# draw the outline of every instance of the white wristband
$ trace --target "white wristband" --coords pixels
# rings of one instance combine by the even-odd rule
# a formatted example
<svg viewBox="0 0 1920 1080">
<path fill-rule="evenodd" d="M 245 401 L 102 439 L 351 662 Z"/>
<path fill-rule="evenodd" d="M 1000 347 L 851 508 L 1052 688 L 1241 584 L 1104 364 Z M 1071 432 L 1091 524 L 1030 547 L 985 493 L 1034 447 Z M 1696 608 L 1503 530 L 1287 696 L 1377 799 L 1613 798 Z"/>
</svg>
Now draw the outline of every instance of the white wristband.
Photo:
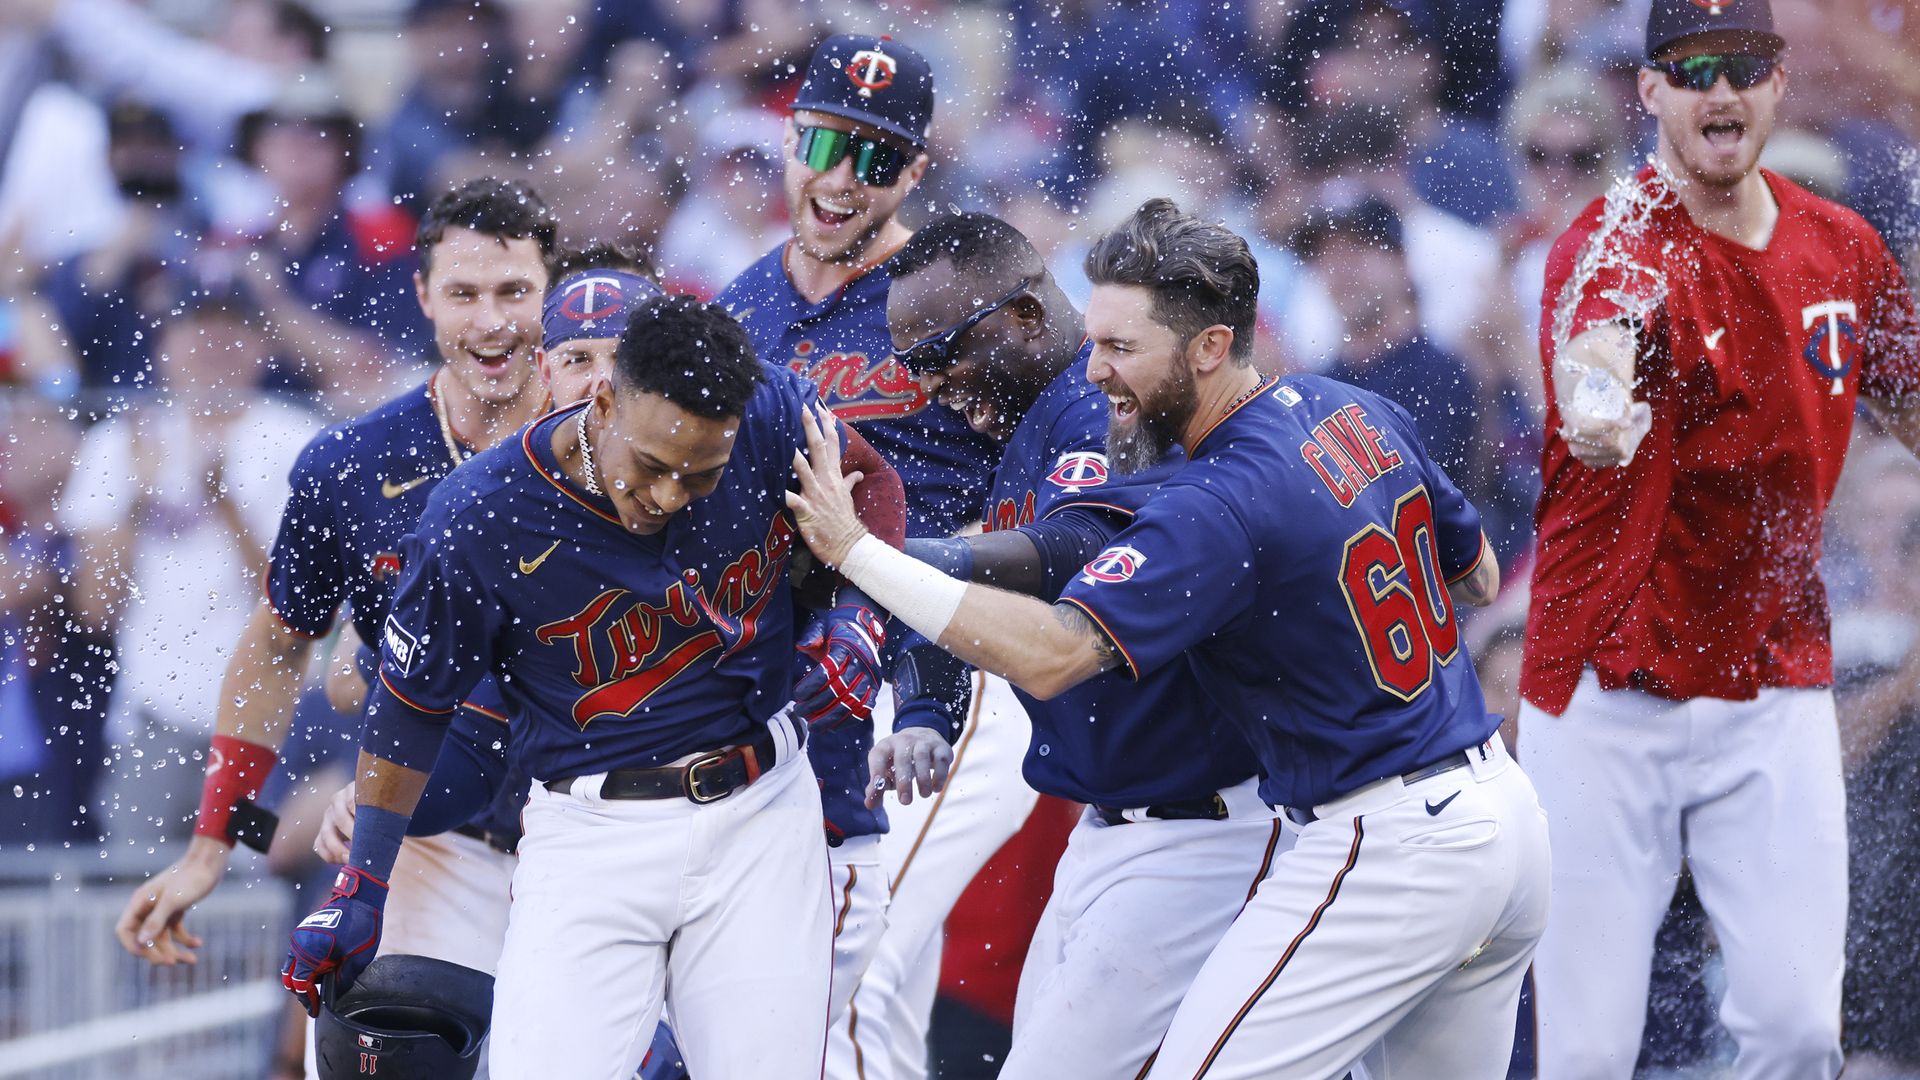
<svg viewBox="0 0 1920 1080">
<path fill-rule="evenodd" d="M 843 576 L 896 618 L 936 643 L 952 620 L 966 592 L 967 585 L 868 534 L 856 542 L 838 569 Z"/>
</svg>

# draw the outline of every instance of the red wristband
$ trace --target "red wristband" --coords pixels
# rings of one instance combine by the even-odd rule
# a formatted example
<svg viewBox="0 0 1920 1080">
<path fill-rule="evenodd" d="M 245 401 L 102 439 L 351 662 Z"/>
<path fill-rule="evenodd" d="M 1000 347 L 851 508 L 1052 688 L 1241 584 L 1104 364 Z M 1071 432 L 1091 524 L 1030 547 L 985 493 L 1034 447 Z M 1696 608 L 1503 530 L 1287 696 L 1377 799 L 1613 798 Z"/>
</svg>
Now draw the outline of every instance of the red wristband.
<svg viewBox="0 0 1920 1080">
<path fill-rule="evenodd" d="M 232 818 L 240 800 L 254 800 L 277 761 L 277 753 L 272 749 L 231 736 L 216 733 L 212 738 L 202 797 L 194 832 L 230 845 L 235 842 L 232 833 Z"/>
</svg>

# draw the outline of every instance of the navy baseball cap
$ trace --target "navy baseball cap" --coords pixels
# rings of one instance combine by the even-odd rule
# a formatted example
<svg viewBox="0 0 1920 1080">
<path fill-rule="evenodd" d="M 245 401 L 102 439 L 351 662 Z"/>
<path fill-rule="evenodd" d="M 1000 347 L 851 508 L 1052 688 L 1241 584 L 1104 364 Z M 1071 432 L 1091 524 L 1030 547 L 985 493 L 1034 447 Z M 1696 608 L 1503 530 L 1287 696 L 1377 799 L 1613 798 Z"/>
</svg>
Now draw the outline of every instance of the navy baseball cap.
<svg viewBox="0 0 1920 1080">
<path fill-rule="evenodd" d="M 923 151 L 934 108 L 933 75 L 929 64 L 917 51 L 886 36 L 843 34 L 828 38 L 815 52 L 792 108 L 806 110 L 842 117 L 892 134 Z"/>
<path fill-rule="evenodd" d="M 543 308 L 543 348 L 550 349 L 569 340 L 621 337 L 633 308 L 663 294 L 663 290 L 650 280 L 628 272 L 596 269 L 584 271 L 562 280 L 549 293 Z"/>
<path fill-rule="evenodd" d="M 1766 54 L 1777 54 L 1786 44 L 1774 29 L 1774 22 L 1769 0 L 1653 0 L 1649 15 L 1646 39 L 1646 56 L 1650 61 L 1681 40 L 1699 34 L 1729 31 L 1746 35 Z"/>
</svg>

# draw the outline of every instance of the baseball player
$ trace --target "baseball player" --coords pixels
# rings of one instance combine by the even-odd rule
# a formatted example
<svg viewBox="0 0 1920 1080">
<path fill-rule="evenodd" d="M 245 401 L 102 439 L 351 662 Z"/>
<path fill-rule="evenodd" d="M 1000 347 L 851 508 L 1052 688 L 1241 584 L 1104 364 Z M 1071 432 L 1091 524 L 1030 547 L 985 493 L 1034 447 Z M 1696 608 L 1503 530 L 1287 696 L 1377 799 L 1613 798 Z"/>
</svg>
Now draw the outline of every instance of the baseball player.
<svg viewBox="0 0 1920 1080">
<path fill-rule="evenodd" d="M 1033 726 L 1023 774 L 1036 791 L 1087 804 L 1057 870 L 1051 897 L 1022 969 L 1010 1051 L 1001 1078 L 1137 1077 L 1152 1056 L 1187 987 L 1285 842 L 1277 814 L 1258 798 L 1252 751 L 1209 700 L 1187 664 L 1171 664 L 1136 683 L 1107 671 L 1048 702 L 1017 692 Z M 889 317 L 901 362 L 976 427 L 1005 441 L 983 537 L 932 543 L 911 541 L 910 553 L 956 559 L 969 577 L 1054 599 L 1066 581 L 1106 545 L 1154 483 L 1109 484 L 1106 398 L 1085 376 L 1090 351 L 1081 320 L 1025 237 L 1001 220 L 982 214 L 943 215 L 915 234 L 892 264 Z M 869 975 L 914 947 L 893 950 L 891 926 Z M 1031 558 L 1037 573 L 1018 574 L 1001 553 L 1009 548 Z M 999 543 L 1009 529 L 1027 542 Z M 864 982 L 855 1006 L 868 1002 Z"/>
<path fill-rule="evenodd" d="M 886 312 L 890 258 L 910 235 L 896 214 L 927 170 L 927 136 L 934 105 L 932 70 L 918 51 L 885 37 L 841 35 L 827 39 L 812 56 L 786 131 L 783 181 L 794 235 L 741 274 L 718 297 L 746 326 L 761 358 L 810 377 L 837 416 L 853 423 L 899 473 L 906 488 L 909 534 L 946 537 L 977 520 L 999 449 L 950 410 L 936 407 L 926 389 L 893 359 Z M 974 704 L 931 695 L 878 701 L 873 724 L 853 723 L 815 731 L 808 750 L 821 779 L 839 915 L 836 920 L 836 1019 L 878 945 L 882 925 L 905 927 L 908 938 L 928 941 L 972 876 L 1025 819 L 1035 797 L 1019 780 L 1017 763 L 1027 724 L 1003 682 L 985 681 Z M 873 727 L 885 724 L 915 740 L 930 732 L 949 737 L 971 715 L 955 748 L 926 746 L 930 758 L 954 757 L 953 784 L 938 798 L 908 805 L 891 833 L 886 812 L 866 798 Z M 921 1044 L 937 975 L 937 951 L 931 964 L 915 963 L 917 1012 Z M 835 1077 L 855 1075 L 854 1053 L 837 1019 L 829 1070 Z M 869 1056 L 864 1067 L 870 1079 L 886 1066 Z"/>
<path fill-rule="evenodd" d="M 743 331 L 718 306 L 662 297 L 631 312 L 609 383 L 598 383 L 589 402 L 544 416 L 516 441 L 478 456 L 433 498 L 417 532 L 403 542 L 404 570 L 382 637 L 381 675 L 368 708 L 350 858 L 330 899 L 295 929 L 284 983 L 311 1002 L 319 978 L 350 982 L 379 941 L 386 875 L 457 703 L 486 672 L 496 672 L 512 713 L 523 718 L 512 752 L 534 779 L 496 988 L 490 1066 L 497 1077 L 630 1075 L 643 1058 L 665 1000 L 671 1004 L 689 1067 L 708 1078 L 818 1075 L 829 995 L 831 919 L 818 794 L 802 749 L 806 726 L 792 717 L 794 607 L 788 578 L 793 526 L 780 498 L 814 391 L 794 374 L 760 365 Z"/>
<path fill-rule="evenodd" d="M 1557 1078 L 1629 1077 L 1641 1039 L 1654 937 L 1684 861 L 1717 932 L 1728 981 L 1719 1016 L 1740 1047 L 1734 1073 L 1743 1078 L 1833 1078 L 1841 1068 L 1840 1020 L 1848 857 L 1826 598 L 1819 572 L 1822 518 L 1844 461 L 1857 401 L 1863 398 L 1909 447 L 1920 446 L 1920 336 L 1908 287 L 1881 239 L 1860 217 L 1756 166 L 1788 81 L 1767 0 L 1653 0 L 1638 91 L 1659 129 L 1653 163 L 1582 213 L 1550 252 L 1540 334 L 1548 408 L 1539 529 L 1521 686 L 1520 747 L 1548 812 L 1554 853 L 1551 922 L 1536 959 L 1540 1073 Z"/>
<path fill-rule="evenodd" d="M 624 326 L 625 307 L 649 295 L 660 295 L 657 272 L 646 255 L 624 243 L 601 243 L 559 253 L 550 268 L 554 288 L 543 311 L 543 346 L 536 353 L 536 361 L 553 404 L 566 405 L 587 399 L 593 377 L 609 375 L 619 327 Z M 618 273 L 642 280 L 648 289 L 614 287 L 610 292 L 590 279 L 593 271 Z M 620 322 L 609 327 L 597 326 L 607 321 L 608 307 L 620 308 Z"/>
<path fill-rule="evenodd" d="M 1042 699 L 1052 699 L 1115 667 L 1134 678 L 1186 663 L 1255 750 L 1262 800 L 1281 807 L 1301 827 L 1195 977 L 1151 1065 L 1155 1077 L 1336 1077 L 1364 1056 L 1425 1075 L 1466 1078 L 1504 1076 L 1521 980 L 1546 916 L 1546 832 L 1530 783 L 1502 749 L 1461 642 L 1449 588 L 1475 603 L 1492 599 L 1498 576 L 1474 509 L 1426 455 L 1404 410 L 1375 395 L 1313 376 L 1264 380 L 1250 363 L 1258 272 L 1243 240 L 1154 199 L 1088 253 L 1090 376 L 1109 398 L 1108 455 L 1119 459 L 1179 445 L 1191 459 L 1151 496 L 1131 525 L 1073 579 L 1056 605 L 977 585 L 964 585 L 862 533 L 849 512 L 826 432 L 789 498 L 808 546 L 910 627 Z"/>
<path fill-rule="evenodd" d="M 274 763 L 315 640 L 327 634 L 342 603 L 350 604 L 355 628 L 364 640 L 374 641 L 396 578 L 401 537 L 413 529 L 433 487 L 476 449 L 504 439 L 542 409 L 547 397 L 533 376 L 534 335 L 556 226 L 536 193 L 517 183 L 478 179 L 434 202 L 419 225 L 417 298 L 432 324 L 443 365 L 426 384 L 313 439 L 296 464 L 262 599 L 228 668 L 194 837 L 187 852 L 162 874 L 136 888 L 115 929 L 124 948 L 157 964 L 194 963 L 201 940 L 183 925 L 184 913 L 216 887 L 236 839 L 265 850 L 275 819 L 253 801 Z M 444 835 L 407 840 L 392 878 L 399 894 L 388 910 L 389 946 L 492 972 L 505 926 L 505 898 L 512 866 L 509 837 L 517 830 L 511 809 L 491 808 L 472 817 L 433 823 Z M 489 770 L 506 735 L 504 707 L 490 683 L 483 683 L 453 716 L 447 754 L 468 756 L 475 769 Z"/>
</svg>

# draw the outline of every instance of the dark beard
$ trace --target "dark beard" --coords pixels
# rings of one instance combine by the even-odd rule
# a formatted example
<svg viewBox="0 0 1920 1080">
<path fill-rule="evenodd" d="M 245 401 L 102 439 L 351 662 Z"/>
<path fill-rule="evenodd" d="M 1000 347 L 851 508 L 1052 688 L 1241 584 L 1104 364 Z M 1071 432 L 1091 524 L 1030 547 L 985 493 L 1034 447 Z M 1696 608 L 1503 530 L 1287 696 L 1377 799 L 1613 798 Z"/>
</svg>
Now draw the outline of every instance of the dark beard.
<svg viewBox="0 0 1920 1080">
<path fill-rule="evenodd" d="M 1138 474 L 1157 465 L 1177 442 L 1196 405 L 1196 386 L 1191 373 L 1178 357 L 1168 377 L 1153 393 L 1151 398 L 1141 397 L 1137 421 L 1127 430 L 1117 430 L 1110 416 L 1106 444 L 1109 467 L 1117 476 Z"/>
</svg>

